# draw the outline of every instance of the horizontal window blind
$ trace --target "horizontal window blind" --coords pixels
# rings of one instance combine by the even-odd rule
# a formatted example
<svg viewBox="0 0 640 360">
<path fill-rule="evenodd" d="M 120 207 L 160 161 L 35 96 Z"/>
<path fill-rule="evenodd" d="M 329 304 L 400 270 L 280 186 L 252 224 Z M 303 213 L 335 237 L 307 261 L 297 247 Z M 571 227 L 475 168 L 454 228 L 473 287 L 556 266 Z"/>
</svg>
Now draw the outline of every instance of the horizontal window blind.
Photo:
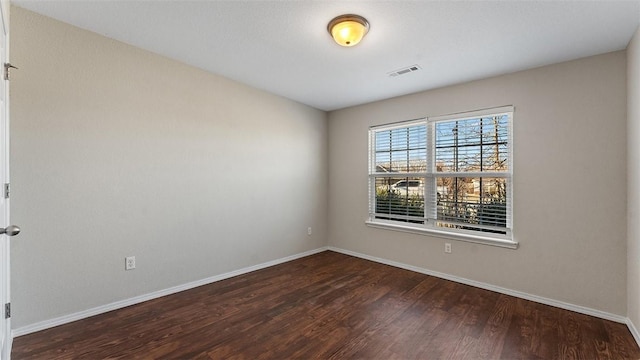
<svg viewBox="0 0 640 360">
<path fill-rule="evenodd" d="M 425 214 L 424 200 L 425 196 L 425 177 L 427 173 L 427 121 L 423 121 L 400 127 L 383 128 L 371 132 L 370 144 L 370 189 L 373 201 L 369 203 L 372 216 L 378 219 L 424 224 Z"/>
<path fill-rule="evenodd" d="M 379 173 L 391 174 L 400 173 L 411 173 L 426 172 L 427 168 L 427 153 L 426 124 L 419 124 L 413 126 L 388 130 L 382 130 L 374 132 L 375 136 L 374 154 L 375 166 L 374 172 Z"/>
<path fill-rule="evenodd" d="M 480 232 L 486 234 L 509 235 L 511 227 L 511 174 L 512 170 L 511 147 L 512 108 L 499 108 L 501 112 L 481 111 L 421 120 L 370 128 L 369 189 L 369 210 L 371 219 L 418 224 L 427 227 L 436 227 L 442 230 Z"/>
<path fill-rule="evenodd" d="M 435 153 L 435 174 L 438 191 L 436 204 L 437 208 L 436 225 L 443 227 L 506 234 L 510 219 L 508 206 L 510 202 L 508 198 L 510 193 L 510 163 L 509 114 L 494 114 L 494 115 L 463 119 L 451 119 L 433 122 L 435 129 L 434 143 Z M 498 174 L 505 174 L 500 177 L 494 177 Z"/>
</svg>

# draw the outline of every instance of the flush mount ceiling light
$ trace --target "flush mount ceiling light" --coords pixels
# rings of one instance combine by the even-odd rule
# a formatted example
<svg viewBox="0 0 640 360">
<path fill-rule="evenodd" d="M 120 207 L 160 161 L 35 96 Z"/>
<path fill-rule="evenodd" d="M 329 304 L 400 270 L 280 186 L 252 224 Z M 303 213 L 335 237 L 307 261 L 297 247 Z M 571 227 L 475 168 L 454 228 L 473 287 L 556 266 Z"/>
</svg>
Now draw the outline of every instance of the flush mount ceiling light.
<svg viewBox="0 0 640 360">
<path fill-rule="evenodd" d="M 331 20 L 328 25 L 327 28 L 333 38 L 339 45 L 347 47 L 353 46 L 359 43 L 369 29 L 369 23 L 364 17 L 352 14 L 347 14 L 338 16 Z"/>
</svg>

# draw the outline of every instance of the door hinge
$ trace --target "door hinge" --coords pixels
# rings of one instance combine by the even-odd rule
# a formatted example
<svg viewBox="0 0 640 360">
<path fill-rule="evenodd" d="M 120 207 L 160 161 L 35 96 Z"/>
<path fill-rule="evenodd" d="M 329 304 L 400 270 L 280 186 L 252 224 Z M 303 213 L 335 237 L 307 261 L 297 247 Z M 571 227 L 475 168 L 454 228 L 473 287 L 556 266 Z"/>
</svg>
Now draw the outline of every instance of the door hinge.
<svg viewBox="0 0 640 360">
<path fill-rule="evenodd" d="M 3 195 L 5 199 L 8 199 L 10 196 L 10 183 L 5 183 L 4 186 Z"/>
<path fill-rule="evenodd" d="M 5 306 L 5 317 L 6 319 L 11 317 L 11 305 L 10 303 L 6 303 Z"/>
<path fill-rule="evenodd" d="M 4 66 L 4 79 L 6 80 L 10 80 L 9 75 L 9 69 L 12 68 L 18 69 L 18 68 L 9 63 L 5 63 Z"/>
</svg>

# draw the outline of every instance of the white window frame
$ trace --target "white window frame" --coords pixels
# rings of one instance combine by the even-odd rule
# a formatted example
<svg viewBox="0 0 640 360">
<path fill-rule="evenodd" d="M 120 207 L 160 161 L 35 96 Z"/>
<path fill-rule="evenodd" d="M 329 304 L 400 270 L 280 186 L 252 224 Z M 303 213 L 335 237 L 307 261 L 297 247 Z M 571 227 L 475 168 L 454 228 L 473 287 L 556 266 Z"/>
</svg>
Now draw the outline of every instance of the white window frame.
<svg viewBox="0 0 640 360">
<path fill-rule="evenodd" d="M 366 225 L 376 228 L 421 234 L 443 238 L 516 249 L 518 245 L 513 236 L 513 115 L 515 110 L 513 105 L 447 115 L 430 117 L 369 127 L 369 216 Z M 406 222 L 395 220 L 388 220 L 376 218 L 382 214 L 375 214 L 376 194 L 376 178 L 388 176 L 388 174 L 376 172 L 375 155 L 375 137 L 378 132 L 411 127 L 421 125 L 426 125 L 427 133 L 427 172 L 407 173 L 396 174 L 402 177 L 419 177 L 425 180 L 424 205 L 425 211 L 424 224 Z M 471 119 L 499 115 L 508 115 L 508 142 L 507 146 L 508 158 L 508 171 L 504 172 L 460 173 L 440 173 L 435 171 L 435 124 L 439 122 Z M 473 230 L 468 230 L 442 227 L 434 224 L 441 221 L 436 219 L 436 178 L 444 176 L 449 177 L 481 177 L 499 177 L 507 179 L 506 234 L 496 234 Z"/>
</svg>

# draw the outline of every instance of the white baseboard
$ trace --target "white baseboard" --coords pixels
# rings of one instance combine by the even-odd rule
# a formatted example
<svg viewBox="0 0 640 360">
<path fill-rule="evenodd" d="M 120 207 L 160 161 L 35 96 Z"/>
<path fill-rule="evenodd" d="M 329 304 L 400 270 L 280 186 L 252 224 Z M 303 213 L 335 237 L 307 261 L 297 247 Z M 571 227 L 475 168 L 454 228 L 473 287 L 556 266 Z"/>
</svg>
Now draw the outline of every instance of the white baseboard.
<svg viewBox="0 0 640 360">
<path fill-rule="evenodd" d="M 640 347 L 640 334 L 635 326 L 632 321 L 628 318 L 626 318 L 626 322 L 625 322 L 627 326 L 630 331 L 636 342 Z"/>
<path fill-rule="evenodd" d="M 628 318 L 618 315 L 594 309 L 543 297 L 522 292 L 468 279 L 422 268 L 372 256 L 330 246 L 329 245 L 328 250 L 329 250 L 364 259 L 396 267 L 428 275 L 484 289 L 540 303 L 592 316 L 625 324 L 629 324 Z M 634 334 L 637 342 L 639 338 Z"/>
<path fill-rule="evenodd" d="M 316 249 L 274 260 L 222 274 L 195 281 L 181 285 L 119 301 L 75 313 L 36 323 L 12 330 L 12 337 L 18 337 L 75 321 L 129 306 L 176 293 L 229 278 L 294 260 L 328 250 L 328 246 Z"/>
</svg>

